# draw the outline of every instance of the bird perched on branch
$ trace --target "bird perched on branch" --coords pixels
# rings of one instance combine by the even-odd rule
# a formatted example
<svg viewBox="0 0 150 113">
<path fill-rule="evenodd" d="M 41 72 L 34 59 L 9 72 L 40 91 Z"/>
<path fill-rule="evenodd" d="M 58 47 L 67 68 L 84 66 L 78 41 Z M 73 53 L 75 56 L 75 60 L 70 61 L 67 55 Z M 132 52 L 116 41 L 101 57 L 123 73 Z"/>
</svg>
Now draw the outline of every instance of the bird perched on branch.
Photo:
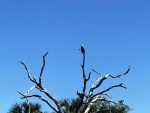
<svg viewBox="0 0 150 113">
<path fill-rule="evenodd" d="M 83 46 L 84 45 L 80 45 L 81 49 L 80 47 L 80 51 L 84 54 L 85 54 L 85 50 Z"/>
</svg>

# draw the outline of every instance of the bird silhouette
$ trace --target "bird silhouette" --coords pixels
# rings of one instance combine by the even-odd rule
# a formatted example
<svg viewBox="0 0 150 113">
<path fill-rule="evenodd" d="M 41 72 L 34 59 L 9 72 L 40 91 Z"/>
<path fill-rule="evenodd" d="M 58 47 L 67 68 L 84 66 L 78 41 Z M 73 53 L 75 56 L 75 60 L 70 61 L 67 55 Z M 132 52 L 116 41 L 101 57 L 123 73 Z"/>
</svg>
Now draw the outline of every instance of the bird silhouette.
<svg viewBox="0 0 150 113">
<path fill-rule="evenodd" d="M 80 49 L 83 54 L 85 54 L 85 50 L 83 46 L 84 45 L 80 45 L 81 48 Z"/>
</svg>

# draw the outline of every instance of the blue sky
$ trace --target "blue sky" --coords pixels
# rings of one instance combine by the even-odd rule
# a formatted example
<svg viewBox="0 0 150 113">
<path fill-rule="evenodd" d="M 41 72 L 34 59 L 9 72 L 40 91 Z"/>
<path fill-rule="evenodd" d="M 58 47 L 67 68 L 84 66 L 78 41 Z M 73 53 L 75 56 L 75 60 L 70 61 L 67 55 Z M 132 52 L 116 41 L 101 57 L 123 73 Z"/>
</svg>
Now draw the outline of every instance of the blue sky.
<svg viewBox="0 0 150 113">
<path fill-rule="evenodd" d="M 104 75 L 108 73 L 115 75 L 125 72 L 129 65 L 131 66 L 131 70 L 129 74 L 119 79 L 108 79 L 97 91 L 105 88 L 111 85 L 122 83 L 128 88 L 127 90 L 119 88 L 112 90 L 108 93 L 115 101 L 123 99 L 125 103 L 134 109 L 129 113 L 149 113 L 149 108 L 150 94 L 149 90 L 150 72 L 150 60 L 149 62 L 150 54 L 150 35 L 149 31 L 150 27 L 150 2 L 147 0 L 90 0 L 46 0 L 28 0 L 24 1 L 16 0 L 0 0 L 0 53 L 0 75 L 1 97 L 0 95 L 1 112 L 6 113 L 13 103 L 18 102 L 24 102 L 18 98 L 17 89 L 25 93 L 33 84 L 28 80 L 26 72 L 24 68 L 18 61 L 25 61 L 29 68 L 32 75 L 38 76 L 39 74 L 42 62 L 42 56 L 49 48 L 50 52 L 46 59 L 46 67 L 43 76 L 43 84 L 57 99 L 66 98 L 72 98 L 76 97 L 76 91 L 80 91 L 82 88 L 82 72 L 79 64 L 82 60 L 82 56 L 78 50 L 80 45 L 83 44 L 86 50 L 86 74 L 93 68 Z M 30 99 L 31 102 L 39 102 L 42 104 L 43 110 L 51 111 L 47 105 L 37 99 Z M 88 84 L 89 89 L 91 85 L 98 76 L 92 72 L 92 77 Z M 35 93 L 38 91 L 32 91 Z"/>
</svg>

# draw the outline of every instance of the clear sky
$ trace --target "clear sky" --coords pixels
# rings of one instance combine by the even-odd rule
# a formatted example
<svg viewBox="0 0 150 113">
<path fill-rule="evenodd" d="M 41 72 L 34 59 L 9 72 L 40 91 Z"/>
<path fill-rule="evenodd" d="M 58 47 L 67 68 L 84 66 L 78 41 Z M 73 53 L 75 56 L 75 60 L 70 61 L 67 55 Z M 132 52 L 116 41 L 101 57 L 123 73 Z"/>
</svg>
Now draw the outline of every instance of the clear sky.
<svg viewBox="0 0 150 113">
<path fill-rule="evenodd" d="M 34 75 L 38 76 L 39 74 L 42 62 L 42 55 L 49 49 L 51 50 L 46 59 L 46 67 L 43 74 L 43 83 L 47 90 L 53 94 L 57 99 L 66 98 L 72 98 L 76 97 L 76 91 L 80 91 L 82 88 L 82 72 L 79 64 L 82 60 L 82 56 L 78 50 L 81 44 L 83 44 L 86 50 L 86 74 L 93 68 L 104 75 L 108 73 L 115 75 L 125 72 L 130 64 L 131 70 L 129 74 L 119 79 L 108 79 L 97 91 L 105 88 L 111 85 L 118 84 L 123 82 L 128 89 L 117 88 L 108 92 L 109 96 L 113 97 L 112 100 L 116 100 L 123 99 L 125 104 L 129 105 L 133 110 L 129 113 L 149 113 L 149 109 L 150 93 L 149 89 L 150 83 L 150 18 L 150 0 L 28 0 L 24 1 L 20 0 L 0 0 L 0 76 L 0 86 L 1 90 L 0 101 L 1 106 L 0 111 L 2 113 L 6 113 L 14 102 L 24 102 L 18 98 L 19 94 L 15 91 L 19 90 L 25 93 L 33 84 L 28 80 L 26 72 L 23 66 L 18 61 L 25 61 L 29 68 L 32 76 Z M 30 102 L 41 102 L 43 110 L 51 111 L 47 105 L 37 99 L 30 99 Z M 92 77 L 88 84 L 88 89 L 98 76 L 97 74 L 92 73 Z M 38 91 L 33 91 L 33 94 Z"/>
</svg>

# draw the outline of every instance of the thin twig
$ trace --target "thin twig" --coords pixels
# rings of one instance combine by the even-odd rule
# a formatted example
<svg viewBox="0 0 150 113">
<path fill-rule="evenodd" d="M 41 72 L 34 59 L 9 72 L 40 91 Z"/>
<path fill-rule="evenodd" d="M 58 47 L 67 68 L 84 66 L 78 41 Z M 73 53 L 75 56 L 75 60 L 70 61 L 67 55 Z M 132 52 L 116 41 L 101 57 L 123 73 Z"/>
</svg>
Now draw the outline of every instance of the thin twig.
<svg viewBox="0 0 150 113">
<path fill-rule="evenodd" d="M 39 84 L 41 84 L 42 78 L 42 74 L 45 67 L 45 59 L 49 52 L 48 50 L 45 54 L 44 56 L 43 54 L 43 63 L 40 73 L 39 80 Z"/>
</svg>

